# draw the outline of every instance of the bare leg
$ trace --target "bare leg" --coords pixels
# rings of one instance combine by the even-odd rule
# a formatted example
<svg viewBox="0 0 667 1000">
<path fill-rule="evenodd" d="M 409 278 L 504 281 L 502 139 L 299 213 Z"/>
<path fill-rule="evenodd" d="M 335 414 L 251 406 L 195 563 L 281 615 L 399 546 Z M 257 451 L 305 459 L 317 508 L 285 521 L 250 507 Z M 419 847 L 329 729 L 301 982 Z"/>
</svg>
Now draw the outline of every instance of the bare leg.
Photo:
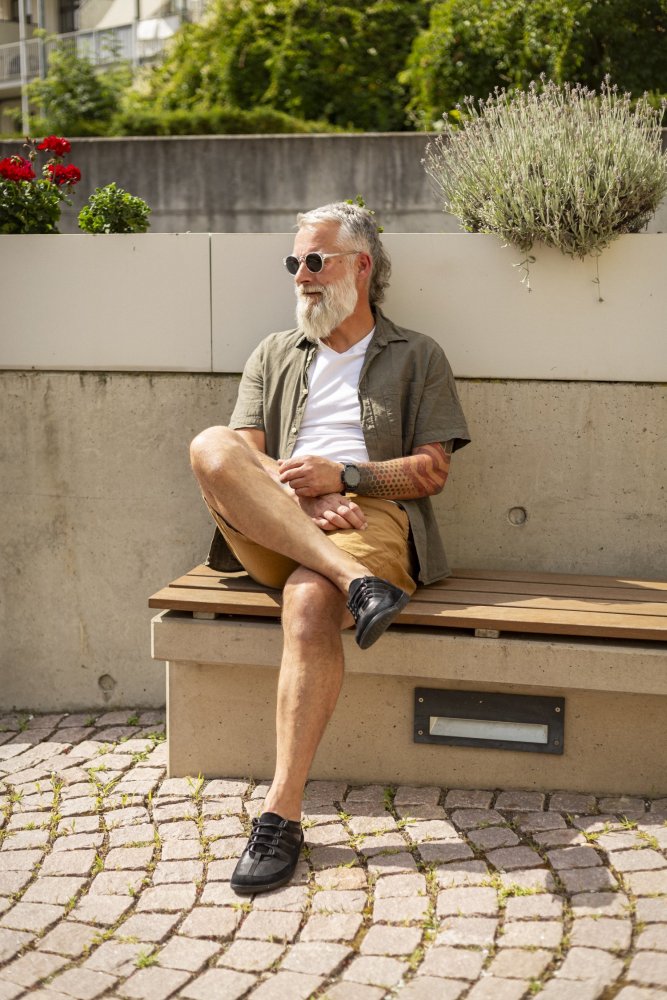
<svg viewBox="0 0 667 1000">
<path fill-rule="evenodd" d="M 299 568 L 292 574 L 284 588 L 283 620 L 284 648 L 279 680 L 276 722 L 277 738 L 276 768 L 273 782 L 265 800 L 265 809 L 291 820 L 300 820 L 303 791 L 314 755 L 336 704 L 343 679 L 344 663 L 340 629 L 353 621 L 345 607 L 344 598 L 329 580 L 307 569 Z"/>
<path fill-rule="evenodd" d="M 326 577 L 346 596 L 351 580 L 368 574 L 367 569 L 351 556 L 336 547 L 297 505 L 263 466 L 259 453 L 253 449 L 234 431 L 224 427 L 214 427 L 203 432 L 192 442 L 191 455 L 193 470 L 208 501 L 238 530 L 254 541 L 284 555 Z"/>
</svg>

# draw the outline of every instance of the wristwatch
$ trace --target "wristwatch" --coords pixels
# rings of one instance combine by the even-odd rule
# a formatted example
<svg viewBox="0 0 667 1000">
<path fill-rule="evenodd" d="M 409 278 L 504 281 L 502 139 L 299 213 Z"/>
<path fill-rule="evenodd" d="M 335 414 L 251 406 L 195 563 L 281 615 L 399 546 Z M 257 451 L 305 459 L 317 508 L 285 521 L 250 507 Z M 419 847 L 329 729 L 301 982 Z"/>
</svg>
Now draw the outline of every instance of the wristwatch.
<svg viewBox="0 0 667 1000">
<path fill-rule="evenodd" d="M 343 494 L 347 491 L 355 491 L 359 484 L 361 479 L 361 474 L 359 468 L 353 464 L 344 464 L 341 474 L 341 483 L 342 487 L 341 491 Z"/>
</svg>

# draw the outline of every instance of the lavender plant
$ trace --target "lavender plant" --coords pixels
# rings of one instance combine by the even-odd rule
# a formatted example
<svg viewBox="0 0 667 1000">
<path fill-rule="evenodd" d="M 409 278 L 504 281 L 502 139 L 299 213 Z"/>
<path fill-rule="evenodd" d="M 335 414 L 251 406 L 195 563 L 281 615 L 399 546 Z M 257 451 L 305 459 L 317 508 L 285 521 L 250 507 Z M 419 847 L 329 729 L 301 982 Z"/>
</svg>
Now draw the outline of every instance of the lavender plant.
<svg viewBox="0 0 667 1000">
<path fill-rule="evenodd" d="M 423 165 L 443 199 L 444 209 L 460 219 L 465 231 L 495 234 L 527 254 L 536 242 L 560 249 L 563 253 L 581 258 L 598 253 L 619 235 L 642 230 L 667 192 L 667 155 L 661 148 L 661 124 L 665 108 L 656 111 L 644 96 L 633 105 L 629 94 L 619 94 L 607 77 L 599 94 L 579 84 L 559 86 L 543 79 L 541 88 L 532 82 L 528 90 L 510 94 L 499 88 L 485 100 L 467 99 L 458 126 L 445 121 L 443 133 L 428 144 Z"/>
</svg>

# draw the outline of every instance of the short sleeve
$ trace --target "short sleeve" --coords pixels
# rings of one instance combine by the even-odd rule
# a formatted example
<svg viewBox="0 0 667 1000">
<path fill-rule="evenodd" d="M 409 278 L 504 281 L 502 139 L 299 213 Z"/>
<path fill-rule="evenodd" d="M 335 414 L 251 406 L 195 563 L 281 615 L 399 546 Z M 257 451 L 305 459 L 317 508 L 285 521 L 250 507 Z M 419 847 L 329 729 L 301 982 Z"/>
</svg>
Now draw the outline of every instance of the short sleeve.
<svg viewBox="0 0 667 1000">
<path fill-rule="evenodd" d="M 236 402 L 229 424 L 232 429 L 249 428 L 265 430 L 264 403 L 264 357 L 263 344 L 260 344 L 252 353 L 247 361 L 242 375 Z"/>
<path fill-rule="evenodd" d="M 438 345 L 434 344 L 425 375 L 423 389 L 415 421 L 413 439 L 413 448 L 436 442 L 453 441 L 453 451 L 462 447 L 471 441 L 466 421 L 459 398 L 452 370 L 443 351 Z"/>
</svg>

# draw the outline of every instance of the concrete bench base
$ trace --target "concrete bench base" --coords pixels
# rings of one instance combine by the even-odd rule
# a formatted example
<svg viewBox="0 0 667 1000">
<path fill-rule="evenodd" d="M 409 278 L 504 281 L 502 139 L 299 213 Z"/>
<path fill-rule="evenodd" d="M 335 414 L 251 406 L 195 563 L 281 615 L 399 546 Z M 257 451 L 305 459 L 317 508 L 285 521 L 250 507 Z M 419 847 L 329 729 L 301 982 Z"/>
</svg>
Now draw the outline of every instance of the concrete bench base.
<svg viewBox="0 0 667 1000">
<path fill-rule="evenodd" d="M 495 787 L 639 794 L 655 797 L 667 795 L 667 668 L 664 645 L 600 640 L 578 641 L 524 637 L 481 638 L 446 631 L 394 626 L 372 650 L 359 652 L 350 633 L 345 636 L 347 671 L 342 694 L 311 771 L 311 778 L 345 780 L 352 783 L 437 784 L 449 787 Z M 169 749 L 169 774 L 265 778 L 271 775 L 274 764 L 276 681 L 283 639 L 278 623 L 253 620 L 198 620 L 185 613 L 166 611 L 153 620 L 153 656 L 168 661 L 167 701 Z M 420 686 L 562 697 L 566 698 L 564 752 L 561 756 L 501 750 L 416 744 L 413 740 L 413 689 Z"/>
</svg>

